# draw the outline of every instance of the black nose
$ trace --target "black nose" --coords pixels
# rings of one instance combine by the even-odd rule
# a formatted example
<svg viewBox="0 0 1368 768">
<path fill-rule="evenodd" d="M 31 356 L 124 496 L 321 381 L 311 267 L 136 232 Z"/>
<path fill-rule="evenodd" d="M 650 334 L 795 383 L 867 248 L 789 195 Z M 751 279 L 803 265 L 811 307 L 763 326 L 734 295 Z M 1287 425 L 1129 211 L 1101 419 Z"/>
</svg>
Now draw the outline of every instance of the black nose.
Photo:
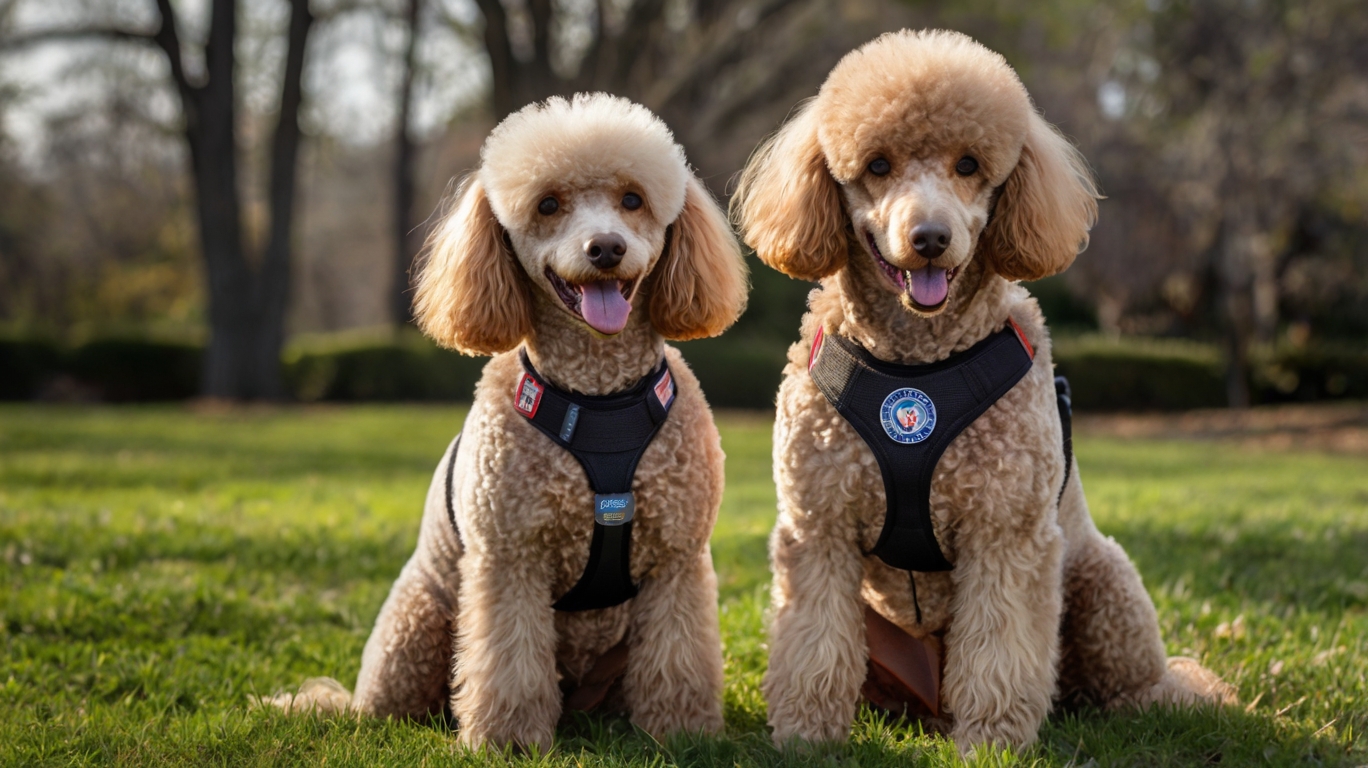
<svg viewBox="0 0 1368 768">
<path fill-rule="evenodd" d="M 942 254 L 948 246 L 951 240 L 951 230 L 946 226 L 939 223 L 926 223 L 916 226 L 912 231 L 912 246 L 919 255 L 927 259 L 934 259 Z"/>
<path fill-rule="evenodd" d="M 591 263 L 596 267 L 602 270 L 609 270 L 615 267 L 621 262 L 626 250 L 626 244 L 621 236 L 611 233 L 600 233 L 592 236 L 584 245 L 584 252 Z"/>
</svg>

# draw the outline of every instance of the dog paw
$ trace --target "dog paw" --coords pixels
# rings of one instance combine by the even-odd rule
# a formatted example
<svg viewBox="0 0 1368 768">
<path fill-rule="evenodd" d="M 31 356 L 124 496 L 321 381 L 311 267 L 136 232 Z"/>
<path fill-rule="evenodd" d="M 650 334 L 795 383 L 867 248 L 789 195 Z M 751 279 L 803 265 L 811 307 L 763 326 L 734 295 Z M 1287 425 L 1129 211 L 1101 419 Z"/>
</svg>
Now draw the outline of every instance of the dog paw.
<svg viewBox="0 0 1368 768">
<path fill-rule="evenodd" d="M 483 753 L 503 753 L 510 752 L 516 755 L 546 755 L 552 746 L 553 736 L 550 728 L 540 732 L 528 727 L 497 730 L 475 727 L 462 727 L 458 734 L 458 743 L 472 752 Z"/>
<path fill-rule="evenodd" d="M 296 693 L 278 693 L 273 696 L 254 697 L 251 701 L 253 706 L 273 706 L 281 709 L 288 713 L 301 712 L 316 712 L 324 714 L 342 713 L 350 708 L 353 695 L 335 679 L 324 677 L 306 679 Z"/>
<path fill-rule="evenodd" d="M 961 756 L 970 761 L 979 756 L 990 754 L 1008 748 L 1022 748 L 1036 741 L 1036 731 L 1017 728 L 1006 722 L 981 722 L 958 722 L 952 730 L 951 738 Z"/>
<path fill-rule="evenodd" d="M 1147 703 L 1160 703 L 1184 705 L 1204 704 L 1229 705 L 1238 704 L 1237 690 L 1194 659 L 1187 657 L 1169 657 L 1165 674 L 1150 692 Z"/>
</svg>

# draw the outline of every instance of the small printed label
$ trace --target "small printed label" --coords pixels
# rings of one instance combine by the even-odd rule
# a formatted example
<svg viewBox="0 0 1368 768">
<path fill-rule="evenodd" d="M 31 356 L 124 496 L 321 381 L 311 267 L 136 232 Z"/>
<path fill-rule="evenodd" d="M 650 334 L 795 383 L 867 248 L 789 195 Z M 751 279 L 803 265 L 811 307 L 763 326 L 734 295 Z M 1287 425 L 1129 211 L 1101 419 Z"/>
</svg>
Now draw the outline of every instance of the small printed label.
<svg viewBox="0 0 1368 768">
<path fill-rule="evenodd" d="M 622 525 L 632 520 L 634 515 L 634 496 L 631 492 L 622 494 L 595 494 L 595 520 L 600 524 L 610 526 Z"/>
<path fill-rule="evenodd" d="M 570 442 L 573 436 L 577 423 L 581 407 L 575 404 L 570 404 L 563 421 L 559 435 L 563 442 Z"/>
<path fill-rule="evenodd" d="M 542 386 L 529 374 L 524 371 L 515 392 L 515 408 L 525 416 L 531 418 L 535 416 L 539 407 L 543 392 Z"/>
<path fill-rule="evenodd" d="M 885 398 L 880 411 L 880 418 L 885 431 L 892 440 L 904 444 L 913 444 L 921 442 L 928 438 L 934 430 L 936 422 L 936 413 L 934 403 L 926 394 L 919 390 L 911 388 L 894 390 Z"/>
<path fill-rule="evenodd" d="M 668 409 L 675 395 L 675 386 L 670 372 L 667 368 L 662 378 L 657 383 L 654 388 L 654 393 L 663 408 Z"/>
</svg>

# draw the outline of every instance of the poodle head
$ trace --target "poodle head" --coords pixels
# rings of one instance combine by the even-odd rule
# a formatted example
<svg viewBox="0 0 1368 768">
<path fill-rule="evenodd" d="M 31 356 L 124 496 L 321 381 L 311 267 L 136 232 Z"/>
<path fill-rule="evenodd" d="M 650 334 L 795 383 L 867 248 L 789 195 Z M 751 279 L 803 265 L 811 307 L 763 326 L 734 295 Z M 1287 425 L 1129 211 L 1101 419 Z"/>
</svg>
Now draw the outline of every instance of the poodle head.
<svg viewBox="0 0 1368 768">
<path fill-rule="evenodd" d="M 1008 279 L 1036 279 L 1064 270 L 1085 244 L 1096 213 L 1096 189 L 1079 153 L 1037 114 L 1019 78 L 1002 57 L 961 34 L 943 31 L 903 32 L 885 34 L 840 60 L 815 98 L 754 157 L 745 172 L 734 203 L 744 235 L 768 264 L 796 277 L 815 280 L 847 267 L 867 274 L 884 290 L 898 294 L 906 309 L 930 316 L 973 294 L 978 282 L 955 280 L 976 257 L 985 269 Z"/>
<path fill-rule="evenodd" d="M 632 322 L 647 318 L 668 338 L 714 335 L 732 323 L 744 306 L 746 277 L 738 246 L 715 202 L 689 169 L 683 151 L 664 124 L 646 108 L 606 94 L 580 94 L 568 99 L 556 97 L 526 107 L 499 123 L 481 149 L 481 166 L 465 183 L 453 211 L 431 237 L 417 287 L 415 311 L 422 328 L 442 344 L 468 353 L 488 354 L 511 349 L 530 333 L 537 307 L 549 307 L 581 324 L 587 332 L 612 337 Z M 650 311 L 633 313 L 633 302 L 647 301 Z M 549 301 L 535 302 L 532 291 L 541 291 Z"/>
</svg>

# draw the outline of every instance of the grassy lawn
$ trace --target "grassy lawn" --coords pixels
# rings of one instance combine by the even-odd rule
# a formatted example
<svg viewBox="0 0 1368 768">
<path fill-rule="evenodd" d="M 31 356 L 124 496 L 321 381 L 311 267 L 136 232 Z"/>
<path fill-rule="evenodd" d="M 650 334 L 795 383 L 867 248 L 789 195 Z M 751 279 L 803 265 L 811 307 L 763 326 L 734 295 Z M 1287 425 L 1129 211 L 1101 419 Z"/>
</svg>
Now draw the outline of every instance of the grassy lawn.
<svg viewBox="0 0 1368 768">
<path fill-rule="evenodd" d="M 373 618 L 413 544 L 423 497 L 436 459 L 462 422 L 462 409 L 400 406 L 200 413 L 182 408 L 73 408 L 3 406 L 0 417 L 0 761 L 7 765 L 111 763 L 201 765 L 356 764 L 449 765 L 489 761 L 456 751 L 446 724 L 284 716 L 248 707 L 248 699 L 324 674 L 352 684 Z M 1197 656 L 1238 687 L 1246 710 L 1103 715 L 1093 711 L 1056 713 L 1042 730 L 1039 744 L 1021 754 L 984 755 L 983 764 L 1069 765 L 1368 765 L 1368 462 L 1362 457 L 1262 451 L 1210 443 L 1080 439 L 1077 450 L 1097 523 L 1131 551 L 1157 604 L 1170 652 Z M 728 460 L 728 491 L 714 539 L 727 659 L 727 736 L 656 744 L 617 718 L 584 718 L 562 729 L 550 756 L 492 760 L 545 765 L 939 765 L 954 763 L 952 745 L 864 712 L 848 749 L 784 756 L 769 747 L 758 684 L 764 667 L 765 539 L 774 515 L 767 419 L 730 413 L 721 419 Z"/>
</svg>

